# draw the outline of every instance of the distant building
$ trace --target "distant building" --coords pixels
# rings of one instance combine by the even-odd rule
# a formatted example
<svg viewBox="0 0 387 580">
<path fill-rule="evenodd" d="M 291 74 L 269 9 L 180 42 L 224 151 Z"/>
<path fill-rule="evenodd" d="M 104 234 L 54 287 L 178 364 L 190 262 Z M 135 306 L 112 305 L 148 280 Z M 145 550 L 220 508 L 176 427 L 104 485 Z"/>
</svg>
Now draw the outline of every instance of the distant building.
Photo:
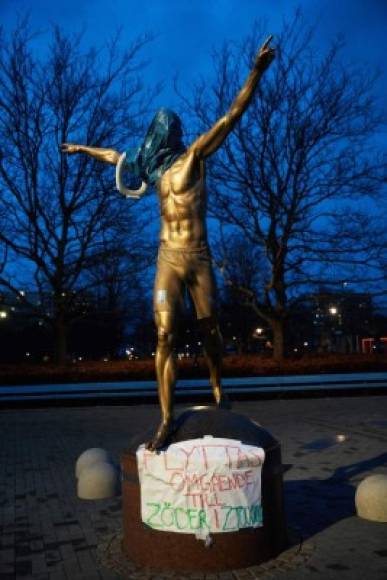
<svg viewBox="0 0 387 580">
<path fill-rule="evenodd" d="M 387 353 L 387 336 L 385 337 L 376 338 L 372 337 L 362 338 L 361 343 L 361 352 L 366 354 L 371 353 L 381 354 L 382 353 Z"/>
<path fill-rule="evenodd" d="M 38 293 L 21 290 L 18 294 L 7 292 L 0 293 L 0 354 L 0 362 L 33 361 L 47 361 L 53 359 L 54 331 L 54 302 L 52 293 Z M 66 292 L 61 295 L 61 299 L 66 302 L 66 313 L 70 321 L 67 327 L 68 359 L 72 360 L 116 358 L 124 347 L 124 322 L 121 312 L 109 309 L 92 294 L 79 294 Z"/>
<path fill-rule="evenodd" d="M 365 352 L 362 341 L 366 338 L 380 336 L 384 325 L 386 335 L 386 318 L 376 316 L 371 294 L 352 292 L 347 290 L 338 292 L 322 289 L 318 292 L 304 297 L 293 316 L 297 323 L 297 327 L 293 334 L 294 350 L 305 349 L 321 352 L 338 352 L 342 353 Z"/>
</svg>

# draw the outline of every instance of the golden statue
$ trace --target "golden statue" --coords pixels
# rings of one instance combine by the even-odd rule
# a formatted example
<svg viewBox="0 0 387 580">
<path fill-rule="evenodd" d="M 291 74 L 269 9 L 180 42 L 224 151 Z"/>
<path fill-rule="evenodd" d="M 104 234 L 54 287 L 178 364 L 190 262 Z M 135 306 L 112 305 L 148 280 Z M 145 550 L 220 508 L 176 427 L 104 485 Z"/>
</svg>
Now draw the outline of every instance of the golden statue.
<svg viewBox="0 0 387 580">
<path fill-rule="evenodd" d="M 182 300 L 184 287 L 187 287 L 192 297 L 203 339 L 204 352 L 209 368 L 211 385 L 217 406 L 227 406 L 227 400 L 221 389 L 221 373 L 222 339 L 217 322 L 215 297 L 216 291 L 206 228 L 206 207 L 207 203 L 204 179 L 204 161 L 218 149 L 248 106 L 261 77 L 274 58 L 274 49 L 269 46 L 272 39 L 271 35 L 257 54 L 254 65 L 243 87 L 231 106 L 229 112 L 219 119 L 209 131 L 198 138 L 186 149 L 183 144 L 180 118 L 176 114 L 166 109 L 161 109 L 151 123 L 141 148 L 122 155 L 114 150 L 67 143 L 61 145 L 62 153 L 85 153 L 96 159 L 117 166 L 117 186 L 124 195 L 138 198 L 143 194 L 148 184 L 155 185 L 159 195 L 161 215 L 160 243 L 154 292 L 154 309 L 158 338 L 155 362 L 161 413 L 161 423 L 153 438 L 147 445 L 148 449 L 155 450 L 163 447 L 172 429 L 173 419 L 173 398 L 176 379 L 176 362 L 174 350 L 179 310 Z M 136 190 L 123 188 L 121 178 L 121 169 L 126 169 L 142 182 L 141 187 Z"/>
</svg>

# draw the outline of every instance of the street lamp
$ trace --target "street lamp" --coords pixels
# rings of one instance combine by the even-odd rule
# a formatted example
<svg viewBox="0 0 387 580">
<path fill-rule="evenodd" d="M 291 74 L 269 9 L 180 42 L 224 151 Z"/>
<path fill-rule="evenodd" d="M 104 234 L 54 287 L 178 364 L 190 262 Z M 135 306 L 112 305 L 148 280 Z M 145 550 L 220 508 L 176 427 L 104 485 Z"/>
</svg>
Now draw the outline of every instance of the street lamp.
<svg viewBox="0 0 387 580">
<path fill-rule="evenodd" d="M 337 307 L 333 306 L 332 305 L 329 309 L 330 314 L 335 315 L 336 315 L 338 311 Z"/>
<path fill-rule="evenodd" d="M 2 310 L 1 312 L 0 310 L 0 319 L 5 319 L 9 316 L 8 315 L 7 311 Z"/>
</svg>

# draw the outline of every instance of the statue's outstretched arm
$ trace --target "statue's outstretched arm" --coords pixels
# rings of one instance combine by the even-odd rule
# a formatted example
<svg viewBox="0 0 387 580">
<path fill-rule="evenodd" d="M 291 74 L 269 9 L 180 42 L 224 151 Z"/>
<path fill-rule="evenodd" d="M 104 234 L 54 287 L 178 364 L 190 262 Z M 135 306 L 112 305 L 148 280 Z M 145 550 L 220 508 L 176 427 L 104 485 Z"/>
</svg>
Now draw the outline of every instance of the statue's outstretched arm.
<svg viewBox="0 0 387 580">
<path fill-rule="evenodd" d="M 189 150 L 194 151 L 198 158 L 206 158 L 215 152 L 220 146 L 247 108 L 251 100 L 255 90 L 261 77 L 272 61 L 275 53 L 273 48 L 269 46 L 273 36 L 270 36 L 265 42 L 257 55 L 255 63 L 244 85 L 232 104 L 228 113 L 218 120 L 212 128 L 206 133 L 202 135 L 190 146 Z"/>
<path fill-rule="evenodd" d="M 116 165 L 120 157 L 120 153 L 112 149 L 91 147 L 77 144 L 63 143 L 61 146 L 61 152 L 69 154 L 79 153 L 83 153 L 88 155 L 99 161 L 100 161 L 114 165 Z"/>
</svg>

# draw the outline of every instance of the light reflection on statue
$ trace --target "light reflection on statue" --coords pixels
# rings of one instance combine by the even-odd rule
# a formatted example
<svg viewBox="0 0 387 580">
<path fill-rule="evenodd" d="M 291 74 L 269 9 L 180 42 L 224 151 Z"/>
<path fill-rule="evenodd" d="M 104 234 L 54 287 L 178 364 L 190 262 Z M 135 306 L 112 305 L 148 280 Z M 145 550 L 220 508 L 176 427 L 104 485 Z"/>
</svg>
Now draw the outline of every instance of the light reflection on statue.
<svg viewBox="0 0 387 580">
<path fill-rule="evenodd" d="M 125 157 L 113 150 L 66 143 L 61 146 L 62 153 L 85 153 L 98 160 L 119 166 L 117 182 L 121 183 L 121 169 L 125 167 L 142 185 L 139 192 L 127 189 L 123 193 L 139 198 L 149 184 L 157 187 L 160 203 L 161 223 L 160 242 L 154 291 L 154 310 L 158 339 L 155 362 L 161 413 L 161 422 L 153 438 L 147 445 L 149 450 L 156 450 L 164 445 L 173 427 L 173 398 L 176 379 L 176 360 L 174 350 L 179 313 L 185 286 L 189 290 L 194 304 L 203 342 L 205 356 L 209 367 L 211 385 L 217 406 L 227 406 L 227 400 L 221 389 L 221 371 L 222 339 L 217 322 L 215 297 L 216 291 L 206 228 L 206 198 L 204 168 L 204 161 L 220 147 L 248 106 L 261 77 L 274 58 L 274 49 L 269 46 L 272 37 L 269 37 L 258 53 L 253 67 L 244 85 L 228 111 L 208 132 L 203 134 L 187 148 L 183 146 L 181 123 L 177 115 L 167 109 L 161 109 L 154 118 L 140 147 L 127 153 Z"/>
</svg>

